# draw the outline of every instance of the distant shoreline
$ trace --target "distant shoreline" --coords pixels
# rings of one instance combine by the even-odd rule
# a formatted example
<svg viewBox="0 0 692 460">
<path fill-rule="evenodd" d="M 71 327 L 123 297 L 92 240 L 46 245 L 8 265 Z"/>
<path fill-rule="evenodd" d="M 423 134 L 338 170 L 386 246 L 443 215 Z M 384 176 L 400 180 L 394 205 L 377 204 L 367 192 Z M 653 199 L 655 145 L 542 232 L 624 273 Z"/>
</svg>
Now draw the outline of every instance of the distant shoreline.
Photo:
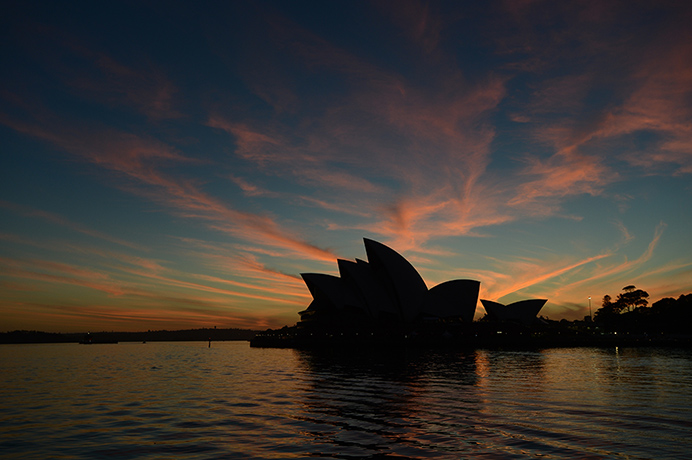
<svg viewBox="0 0 692 460">
<path fill-rule="evenodd" d="M 333 330 L 321 330 L 292 327 L 261 332 L 250 340 L 250 346 L 257 348 L 333 349 L 377 349 L 400 348 L 465 349 L 500 348 L 505 349 L 527 349 L 583 347 L 671 347 L 692 348 L 692 335 L 676 333 L 611 332 L 595 329 L 574 330 L 565 327 L 539 328 L 522 327 L 514 324 L 490 323 L 474 323 L 470 325 L 448 325 L 444 327 L 395 328 L 379 329 L 355 329 L 341 328 Z"/>
<path fill-rule="evenodd" d="M 478 339 L 432 339 L 400 338 L 396 340 L 365 340 L 334 338 L 327 339 L 287 338 L 260 336 L 250 339 L 250 346 L 254 348 L 328 349 L 380 349 L 403 348 L 454 349 L 529 349 L 594 347 L 599 348 L 626 347 L 667 347 L 692 348 L 692 337 L 688 336 L 680 337 L 596 337 L 535 338 L 495 338 L 489 337 Z"/>
<path fill-rule="evenodd" d="M 184 341 L 249 341 L 260 331 L 247 329 L 227 328 L 201 328 L 170 331 L 164 330 L 133 332 L 107 332 L 75 333 L 53 333 L 49 332 L 20 330 L 0 333 L 0 344 L 60 343 L 77 343 L 85 341 L 85 337 L 89 338 L 92 343 L 139 342 Z"/>
</svg>

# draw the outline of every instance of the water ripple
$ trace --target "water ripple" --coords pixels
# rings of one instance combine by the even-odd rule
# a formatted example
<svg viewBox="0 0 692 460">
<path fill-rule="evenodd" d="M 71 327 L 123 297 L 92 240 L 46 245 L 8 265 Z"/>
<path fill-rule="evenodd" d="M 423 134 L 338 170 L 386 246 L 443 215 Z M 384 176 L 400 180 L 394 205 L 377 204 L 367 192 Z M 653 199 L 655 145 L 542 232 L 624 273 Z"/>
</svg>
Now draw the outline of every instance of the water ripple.
<svg viewBox="0 0 692 460">
<path fill-rule="evenodd" d="M 208 347 L 206 343 L 162 343 L 80 346 L 71 344 L 0 346 L 0 450 L 5 458 L 111 458 L 115 459 L 180 458 L 184 459 L 257 458 L 412 458 L 519 458 L 631 458 L 685 458 L 692 449 L 688 434 L 692 425 L 692 411 L 688 399 L 692 389 L 692 353 L 688 350 L 629 349 L 557 349 L 526 352 L 510 351 L 370 353 L 364 356 L 345 353 L 252 349 L 245 343 L 230 342 Z"/>
</svg>

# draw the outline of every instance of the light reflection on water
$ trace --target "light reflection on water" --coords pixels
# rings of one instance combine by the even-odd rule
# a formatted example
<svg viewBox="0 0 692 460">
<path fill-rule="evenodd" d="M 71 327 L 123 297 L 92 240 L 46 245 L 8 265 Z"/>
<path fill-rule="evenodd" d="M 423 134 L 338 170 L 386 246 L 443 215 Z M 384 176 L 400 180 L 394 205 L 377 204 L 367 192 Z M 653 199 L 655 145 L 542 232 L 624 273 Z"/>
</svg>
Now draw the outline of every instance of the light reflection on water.
<svg viewBox="0 0 692 460">
<path fill-rule="evenodd" d="M 692 424 L 692 351 L 668 349 L 553 349 L 538 351 L 418 351 L 346 353 L 250 348 L 246 341 L 208 344 L 189 342 L 78 346 L 74 344 L 0 345 L 0 448 L 3 458 L 186 458 L 191 459 L 248 458 L 689 458 L 692 446 L 689 434 Z"/>
</svg>

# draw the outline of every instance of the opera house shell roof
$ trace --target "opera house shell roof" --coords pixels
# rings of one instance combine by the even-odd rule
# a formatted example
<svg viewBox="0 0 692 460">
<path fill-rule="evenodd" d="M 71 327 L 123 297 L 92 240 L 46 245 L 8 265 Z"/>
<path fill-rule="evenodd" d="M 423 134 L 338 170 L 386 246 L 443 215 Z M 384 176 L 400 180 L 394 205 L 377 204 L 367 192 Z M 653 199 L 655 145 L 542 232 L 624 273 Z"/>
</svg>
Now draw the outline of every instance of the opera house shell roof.
<svg viewBox="0 0 692 460">
<path fill-rule="evenodd" d="M 447 281 L 428 289 L 425 282 L 415 268 L 401 255 L 387 246 L 374 240 L 364 238 L 367 260 L 337 260 L 339 276 L 315 273 L 305 273 L 301 274 L 313 298 L 307 309 L 300 312 L 301 324 L 349 324 L 368 323 L 391 324 L 411 324 L 423 321 L 452 319 L 468 323 L 473 323 L 481 283 L 475 280 L 461 279 Z M 543 299 L 524 300 L 507 305 L 483 299 L 482 303 L 490 320 L 530 325 L 547 300 Z"/>
<path fill-rule="evenodd" d="M 508 305 L 504 305 L 500 303 L 482 299 L 480 299 L 490 318 L 498 321 L 515 322 L 528 326 L 535 320 L 537 315 L 547 301 L 547 299 L 534 299 L 518 301 Z"/>
<path fill-rule="evenodd" d="M 302 322 L 321 320 L 357 320 L 393 323 L 411 323 L 429 318 L 457 318 L 464 322 L 473 322 L 480 288 L 480 281 L 462 279 L 447 281 L 429 289 L 417 270 L 401 255 L 384 244 L 364 238 L 367 260 L 338 260 L 339 276 L 313 273 L 301 274 L 313 298 L 308 308 L 300 313 Z"/>
</svg>

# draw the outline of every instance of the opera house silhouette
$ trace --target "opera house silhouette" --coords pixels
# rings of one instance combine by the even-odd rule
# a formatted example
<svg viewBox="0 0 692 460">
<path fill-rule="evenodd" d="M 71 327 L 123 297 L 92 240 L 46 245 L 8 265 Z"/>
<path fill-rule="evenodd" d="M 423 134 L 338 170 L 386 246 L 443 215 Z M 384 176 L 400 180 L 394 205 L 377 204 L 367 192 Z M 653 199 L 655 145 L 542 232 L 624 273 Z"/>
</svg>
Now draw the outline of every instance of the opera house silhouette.
<svg viewBox="0 0 692 460">
<path fill-rule="evenodd" d="M 364 238 L 367 260 L 337 260 L 339 276 L 315 273 L 305 273 L 301 274 L 313 298 L 306 310 L 299 312 L 300 320 L 297 326 L 303 328 L 328 328 L 378 324 L 382 326 L 429 324 L 439 322 L 455 322 L 469 324 L 473 322 L 480 289 L 480 281 L 461 279 L 447 281 L 428 289 L 424 280 L 408 260 L 391 248 L 374 240 Z M 504 322 L 513 322 L 525 325 L 531 324 L 547 300 L 541 299 L 532 299 L 513 303 L 507 306 L 487 300 L 481 300 L 489 319 Z"/>
<path fill-rule="evenodd" d="M 488 300 L 482 299 L 480 300 L 489 316 L 495 320 L 502 321 L 515 322 L 527 326 L 534 322 L 539 312 L 547 301 L 547 299 L 532 299 L 524 300 L 505 305 Z"/>
</svg>

